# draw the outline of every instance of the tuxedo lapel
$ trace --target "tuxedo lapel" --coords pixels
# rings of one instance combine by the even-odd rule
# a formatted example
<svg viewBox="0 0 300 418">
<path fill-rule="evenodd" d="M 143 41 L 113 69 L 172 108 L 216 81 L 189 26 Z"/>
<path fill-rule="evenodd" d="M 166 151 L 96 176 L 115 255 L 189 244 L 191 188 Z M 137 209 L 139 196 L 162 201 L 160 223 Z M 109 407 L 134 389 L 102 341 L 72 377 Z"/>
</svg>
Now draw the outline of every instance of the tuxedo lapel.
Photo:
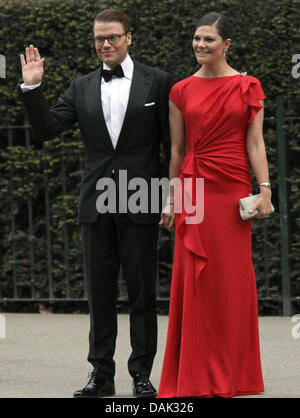
<svg viewBox="0 0 300 418">
<path fill-rule="evenodd" d="M 152 82 L 152 78 L 151 73 L 144 73 L 140 71 L 138 67 L 136 62 L 134 62 L 134 69 L 131 87 L 130 91 L 128 104 L 122 128 L 117 143 L 116 150 L 119 150 L 122 146 L 122 144 L 128 143 L 129 136 L 136 123 L 139 113 L 143 110 L 147 97 L 149 93 Z"/>
<path fill-rule="evenodd" d="M 106 146 L 112 151 L 114 150 L 103 113 L 101 97 L 101 79 L 100 70 L 96 70 L 86 82 L 86 88 L 84 89 L 85 95 L 85 99 L 87 104 L 87 108 L 93 122 L 96 130 L 99 132 L 99 136 L 103 139 Z"/>
</svg>

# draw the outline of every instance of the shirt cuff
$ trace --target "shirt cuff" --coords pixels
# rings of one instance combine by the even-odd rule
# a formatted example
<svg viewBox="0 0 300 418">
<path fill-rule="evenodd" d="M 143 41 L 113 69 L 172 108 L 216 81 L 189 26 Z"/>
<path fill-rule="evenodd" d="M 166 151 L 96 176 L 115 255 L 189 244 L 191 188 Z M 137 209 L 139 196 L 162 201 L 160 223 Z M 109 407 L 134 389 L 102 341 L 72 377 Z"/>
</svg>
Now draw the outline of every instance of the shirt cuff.
<svg viewBox="0 0 300 418">
<path fill-rule="evenodd" d="M 40 83 L 33 85 L 27 85 L 24 83 L 23 82 L 20 86 L 21 89 L 23 93 L 27 92 L 36 88 L 40 86 L 42 84 Z"/>
</svg>

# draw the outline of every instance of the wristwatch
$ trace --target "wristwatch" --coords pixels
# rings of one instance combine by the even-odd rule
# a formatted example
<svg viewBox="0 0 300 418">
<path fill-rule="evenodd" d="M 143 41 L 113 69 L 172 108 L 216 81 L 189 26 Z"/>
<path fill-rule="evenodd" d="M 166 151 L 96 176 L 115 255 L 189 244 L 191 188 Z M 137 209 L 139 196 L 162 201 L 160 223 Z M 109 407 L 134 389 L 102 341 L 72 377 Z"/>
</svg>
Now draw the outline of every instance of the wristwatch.
<svg viewBox="0 0 300 418">
<path fill-rule="evenodd" d="M 270 188 L 271 187 L 271 183 L 269 182 L 262 182 L 260 185 L 260 187 L 265 187 Z"/>
</svg>

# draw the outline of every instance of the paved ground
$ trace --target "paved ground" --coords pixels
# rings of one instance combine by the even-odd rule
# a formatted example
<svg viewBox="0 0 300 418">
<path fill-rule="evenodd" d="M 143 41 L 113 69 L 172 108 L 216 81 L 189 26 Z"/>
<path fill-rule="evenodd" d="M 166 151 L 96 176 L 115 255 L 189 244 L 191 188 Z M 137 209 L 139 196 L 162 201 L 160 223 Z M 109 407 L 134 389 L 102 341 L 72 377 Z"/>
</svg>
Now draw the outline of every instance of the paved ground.
<svg viewBox="0 0 300 418">
<path fill-rule="evenodd" d="M 0 327 L 5 321 L 6 329 L 5 338 L 0 338 L 0 398 L 71 398 L 74 390 L 81 388 L 87 383 L 87 376 L 91 369 L 87 361 L 89 319 L 88 315 L 54 314 L 5 314 L 0 315 Z M 294 338 L 292 333 L 293 324 L 291 318 L 277 317 L 260 317 L 261 348 L 264 378 L 266 389 L 264 394 L 252 396 L 262 398 L 300 398 L 300 337 L 300 330 L 294 329 Z M 130 352 L 128 315 L 119 315 L 119 332 L 115 359 L 117 368 L 116 381 L 116 397 L 127 398 L 132 397 L 131 386 L 131 380 L 127 372 L 127 359 Z M 154 385 L 158 388 L 168 320 L 168 316 L 159 316 L 159 345 L 151 379 Z M 0 337 L 3 336 L 3 325 L 0 329 Z"/>
</svg>

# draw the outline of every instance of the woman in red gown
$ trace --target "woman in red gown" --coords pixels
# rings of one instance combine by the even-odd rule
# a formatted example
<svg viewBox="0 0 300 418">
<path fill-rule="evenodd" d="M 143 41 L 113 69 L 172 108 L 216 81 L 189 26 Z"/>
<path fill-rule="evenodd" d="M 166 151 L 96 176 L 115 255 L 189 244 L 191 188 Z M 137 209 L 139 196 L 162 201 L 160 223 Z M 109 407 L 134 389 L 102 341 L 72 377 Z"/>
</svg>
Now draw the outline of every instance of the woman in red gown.
<svg viewBox="0 0 300 418">
<path fill-rule="evenodd" d="M 202 223 L 190 224 L 186 222 L 187 212 L 174 213 L 174 188 L 170 192 L 169 204 L 163 210 L 161 222 L 170 230 L 176 227 L 168 333 L 158 397 L 228 397 L 264 392 L 260 355 L 256 284 L 251 255 L 251 220 L 243 221 L 239 214 L 239 200 L 252 192 L 248 156 L 262 195 L 251 210 L 260 209 L 256 218 L 267 217 L 272 211 L 267 157 L 262 133 L 264 93 L 259 82 L 256 78 L 239 73 L 229 66 L 226 60 L 226 53 L 231 43 L 230 24 L 224 15 L 210 13 L 201 19 L 194 34 L 193 47 L 196 58 L 201 67 L 195 74 L 174 85 L 170 93 L 170 121 L 172 144 L 172 153 L 170 167 L 170 178 L 191 179 L 204 178 L 204 217 Z"/>
</svg>

